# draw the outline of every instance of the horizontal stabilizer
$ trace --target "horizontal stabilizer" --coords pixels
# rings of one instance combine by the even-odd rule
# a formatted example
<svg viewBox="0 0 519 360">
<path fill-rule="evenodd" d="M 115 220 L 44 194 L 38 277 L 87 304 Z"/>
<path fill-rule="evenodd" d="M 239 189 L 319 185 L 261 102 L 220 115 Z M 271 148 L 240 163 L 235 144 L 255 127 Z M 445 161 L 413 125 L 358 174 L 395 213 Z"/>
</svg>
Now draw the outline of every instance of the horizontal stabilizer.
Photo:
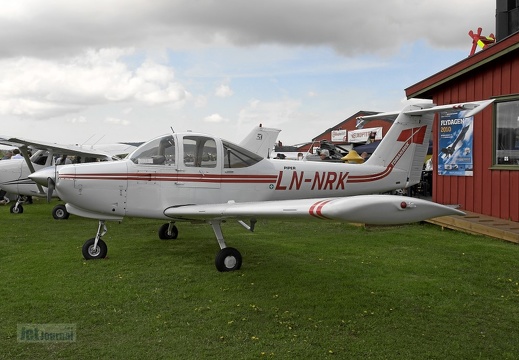
<svg viewBox="0 0 519 360">
<path fill-rule="evenodd" d="M 401 111 L 386 112 L 372 115 L 362 116 L 357 118 L 359 121 L 377 119 L 395 119 L 400 114 L 404 114 L 413 116 L 455 110 L 470 110 L 463 117 L 469 117 L 474 115 L 481 111 L 496 100 L 491 98 L 490 100 L 476 101 L 472 102 L 443 105 L 439 105 L 437 106 L 431 103 L 410 105 Z"/>
</svg>

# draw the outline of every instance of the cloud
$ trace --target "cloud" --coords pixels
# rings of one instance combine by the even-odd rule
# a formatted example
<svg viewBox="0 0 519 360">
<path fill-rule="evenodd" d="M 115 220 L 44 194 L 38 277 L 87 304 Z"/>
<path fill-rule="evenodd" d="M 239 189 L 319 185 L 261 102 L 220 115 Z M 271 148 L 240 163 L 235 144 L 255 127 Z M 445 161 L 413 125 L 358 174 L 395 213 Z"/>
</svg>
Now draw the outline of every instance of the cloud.
<svg viewBox="0 0 519 360">
<path fill-rule="evenodd" d="M 219 86 L 218 86 L 215 92 L 216 97 L 225 98 L 229 97 L 233 95 L 233 90 L 228 86 L 230 85 L 222 84 Z"/>
<path fill-rule="evenodd" d="M 131 124 L 131 122 L 127 120 L 111 117 L 107 117 L 105 120 L 105 122 L 112 124 L 117 125 L 127 126 Z"/>
<path fill-rule="evenodd" d="M 224 118 L 220 115 L 215 113 L 216 114 L 212 114 L 204 118 L 204 122 L 213 123 L 217 123 L 228 122 L 229 120 Z"/>
<path fill-rule="evenodd" d="M 207 104 L 207 97 L 206 97 L 202 95 L 198 95 L 200 96 L 196 96 L 194 102 L 194 106 L 197 108 L 202 108 L 206 106 Z"/>
<path fill-rule="evenodd" d="M 127 101 L 136 101 L 148 105 L 165 105 L 182 106 L 190 96 L 182 84 L 175 81 L 172 68 L 147 60 L 133 70 L 123 61 L 124 57 L 132 54 L 132 50 L 114 49 L 102 49 L 97 51 L 91 50 L 76 56 L 56 61 L 26 57 L 0 60 L 0 114 L 42 118 L 54 117 L 77 112 L 90 106 Z"/>
<path fill-rule="evenodd" d="M 76 117 L 75 117 L 67 119 L 67 122 L 74 124 L 85 123 L 87 123 L 87 119 L 83 116 L 78 116 Z"/>
<path fill-rule="evenodd" d="M 267 123 L 276 124 L 276 126 L 297 119 L 298 115 L 298 111 L 301 105 L 300 101 L 294 100 L 290 100 L 265 102 L 255 99 L 250 101 L 248 105 L 239 112 L 239 124 L 252 124 Z"/>
<path fill-rule="evenodd" d="M 44 57 L 58 57 L 87 48 L 136 47 L 159 48 L 165 45 L 177 49 L 229 45 L 246 47 L 263 44 L 277 44 L 285 46 L 328 46 L 345 55 L 394 53 L 406 42 L 425 40 L 435 47 L 444 48 L 466 47 L 469 42 L 468 31 L 483 27 L 484 33 L 494 32 L 495 1 L 483 0 L 472 0 L 469 5 L 465 0 L 414 1 L 388 0 L 376 2 L 352 0 L 294 0 L 253 2 L 240 0 L 226 0 L 218 1 L 158 0 L 151 2 L 144 0 L 106 0 L 101 3 L 84 0 L 69 1 L 61 0 L 38 1 L 34 0 L 19 0 L 5 7 L 0 15 L 0 57 L 15 57 L 21 55 Z"/>
</svg>

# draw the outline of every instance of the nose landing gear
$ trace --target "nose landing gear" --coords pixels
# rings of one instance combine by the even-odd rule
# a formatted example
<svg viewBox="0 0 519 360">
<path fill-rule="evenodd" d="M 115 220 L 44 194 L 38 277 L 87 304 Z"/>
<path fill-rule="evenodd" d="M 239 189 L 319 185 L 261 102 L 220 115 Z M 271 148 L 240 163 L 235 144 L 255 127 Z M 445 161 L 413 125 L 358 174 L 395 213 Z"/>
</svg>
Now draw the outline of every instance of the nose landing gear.
<svg viewBox="0 0 519 360">
<path fill-rule="evenodd" d="M 106 234 L 107 230 L 104 220 L 99 220 L 98 230 L 95 238 L 91 238 L 85 242 L 82 248 L 82 252 L 83 256 L 86 260 L 99 259 L 105 258 L 107 254 L 108 249 L 106 243 L 100 238 Z"/>
</svg>

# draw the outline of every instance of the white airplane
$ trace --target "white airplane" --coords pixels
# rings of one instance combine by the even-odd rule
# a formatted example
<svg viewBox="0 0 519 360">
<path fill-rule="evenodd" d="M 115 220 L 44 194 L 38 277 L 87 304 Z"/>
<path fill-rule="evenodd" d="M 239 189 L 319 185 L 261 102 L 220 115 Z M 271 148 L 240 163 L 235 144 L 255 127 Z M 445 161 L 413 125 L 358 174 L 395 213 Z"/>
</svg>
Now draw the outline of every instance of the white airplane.
<svg viewBox="0 0 519 360">
<path fill-rule="evenodd" d="M 142 145 L 124 160 L 117 162 L 62 166 L 55 171 L 43 170 L 30 175 L 31 179 L 56 191 L 70 213 L 99 220 L 96 236 L 84 242 L 82 251 L 85 259 L 97 259 L 106 257 L 107 247 L 102 237 L 107 232 L 105 221 L 121 221 L 126 216 L 170 220 L 159 228 L 158 234 L 160 239 L 174 239 L 178 237 L 177 221 L 205 222 L 211 225 L 221 250 L 216 254 L 215 265 L 220 272 L 238 270 L 243 262 L 239 251 L 226 245 L 220 224 L 233 217 L 247 229 L 253 231 L 257 218 L 292 218 L 330 220 L 376 224 L 399 224 L 419 221 L 438 216 L 464 214 L 455 208 L 416 198 L 378 194 L 392 190 L 404 188 L 417 183 L 420 178 L 435 113 L 459 108 L 469 110 L 467 117 L 476 114 L 492 101 L 439 106 L 430 104 L 406 106 L 398 115 L 394 123 L 372 156 L 364 164 L 353 164 L 271 159 L 264 158 L 228 141 L 209 135 L 194 133 L 174 133 L 154 139 Z M 378 114 L 389 117 L 398 113 Z"/>
<path fill-rule="evenodd" d="M 64 145 L 18 138 L 0 137 L 0 144 L 19 148 L 25 159 L 12 159 L 8 161 L 0 161 L 0 188 L 11 194 L 19 195 L 16 202 L 10 206 L 10 212 L 17 214 L 23 213 L 23 204 L 28 196 L 48 197 L 48 194 L 44 188 L 30 179 L 28 175 L 40 169 L 56 165 L 56 160 L 64 155 L 74 156 L 78 163 L 119 160 L 137 148 L 133 143 L 98 144 L 92 145 Z M 279 134 L 280 129 L 266 128 L 260 124 L 251 131 L 240 144 L 244 147 L 258 154 L 268 154 L 269 148 L 273 148 Z M 55 219 L 67 219 L 69 215 L 64 204 L 59 204 L 54 207 L 52 214 Z M 28 148 L 38 150 L 29 158 Z"/>
</svg>

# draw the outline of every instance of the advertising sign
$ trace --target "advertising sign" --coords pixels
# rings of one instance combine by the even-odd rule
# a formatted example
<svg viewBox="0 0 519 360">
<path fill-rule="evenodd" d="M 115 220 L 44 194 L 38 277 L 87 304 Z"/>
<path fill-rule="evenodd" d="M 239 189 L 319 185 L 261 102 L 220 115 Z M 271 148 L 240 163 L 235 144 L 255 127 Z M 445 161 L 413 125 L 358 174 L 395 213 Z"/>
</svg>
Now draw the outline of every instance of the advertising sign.
<svg viewBox="0 0 519 360">
<path fill-rule="evenodd" d="M 348 134 L 348 142 L 353 143 L 365 143 L 370 139 L 370 135 L 373 133 L 375 134 L 373 141 L 382 139 L 382 135 L 383 129 L 382 127 L 377 127 L 373 128 L 367 128 L 349 131 Z"/>
<path fill-rule="evenodd" d="M 454 176 L 473 176 L 473 117 L 466 118 L 463 116 L 466 111 L 459 111 L 457 112 L 441 113 L 439 124 L 439 141 L 438 172 L 439 175 Z"/>
<path fill-rule="evenodd" d="M 331 135 L 331 141 L 334 142 L 347 142 L 347 130 L 332 130 Z"/>
</svg>

